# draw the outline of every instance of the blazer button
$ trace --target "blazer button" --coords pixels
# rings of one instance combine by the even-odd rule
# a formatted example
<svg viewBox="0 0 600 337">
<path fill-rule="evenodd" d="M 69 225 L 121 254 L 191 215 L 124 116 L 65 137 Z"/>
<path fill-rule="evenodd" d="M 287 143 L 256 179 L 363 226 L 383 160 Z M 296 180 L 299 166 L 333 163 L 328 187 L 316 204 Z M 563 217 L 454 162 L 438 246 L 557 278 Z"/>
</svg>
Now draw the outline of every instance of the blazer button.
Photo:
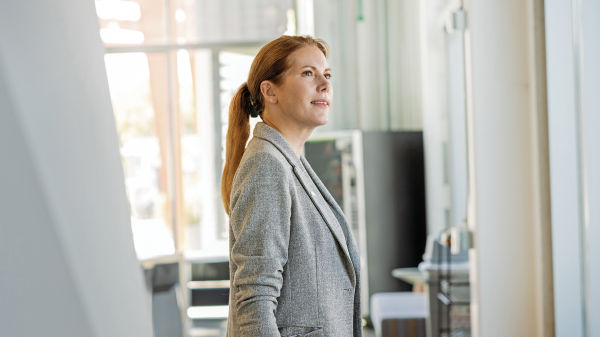
<svg viewBox="0 0 600 337">
<path fill-rule="evenodd" d="M 310 195 L 313 197 L 315 197 L 316 196 L 314 192 L 312 191 L 310 191 Z"/>
</svg>

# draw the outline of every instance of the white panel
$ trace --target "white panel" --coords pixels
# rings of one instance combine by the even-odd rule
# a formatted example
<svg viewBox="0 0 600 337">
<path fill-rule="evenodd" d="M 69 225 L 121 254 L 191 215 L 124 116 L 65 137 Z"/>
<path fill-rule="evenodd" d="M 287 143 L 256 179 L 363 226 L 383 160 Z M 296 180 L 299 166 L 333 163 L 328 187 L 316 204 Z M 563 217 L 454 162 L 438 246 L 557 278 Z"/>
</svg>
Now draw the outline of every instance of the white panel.
<svg viewBox="0 0 600 337">
<path fill-rule="evenodd" d="M 582 29 L 583 39 L 582 43 L 583 51 L 583 96 L 584 102 L 583 106 L 585 117 L 585 148 L 587 179 L 589 220 L 588 241 L 588 275 L 589 279 L 588 298 L 590 303 L 588 316 L 590 325 L 589 337 L 600 337 L 600 331 L 600 191 L 600 62 L 600 1 L 594 0 L 582 0 Z"/>
<path fill-rule="evenodd" d="M 548 104 L 550 164 L 552 222 L 554 288 L 556 337 L 573 337 L 582 336 L 581 268 L 580 259 L 579 202 L 577 155 L 577 138 L 575 78 L 571 0 L 545 0 Z"/>
<path fill-rule="evenodd" d="M 2 180 L 27 181 L 22 190 L 29 197 L 16 198 L 14 209 L 8 210 L 9 224 L 2 223 L 2 231 L 23 246 L 0 257 L 2 263 L 11 266 L 11 273 L 0 278 L 4 282 L 22 284 L 28 292 L 9 307 L 3 299 L 0 303 L 1 310 L 11 310 L 16 319 L 0 324 L 3 331 L 20 328 L 25 320 L 33 332 L 45 328 L 36 316 L 50 315 L 56 319 L 52 326 L 61 326 L 60 330 L 47 329 L 44 333 L 30 334 L 19 332 L 10 336 L 50 335 L 55 336 L 152 336 L 150 307 L 145 293 L 142 271 L 135 255 L 115 125 L 110 100 L 97 19 L 93 1 L 61 0 L 53 1 L 33 0 L 3 2 L 0 6 L 0 66 L 3 70 L 0 80 L 7 85 L 12 108 L 1 113 L 12 113 L 21 129 L 12 135 L 24 138 L 12 148 L 3 147 L 3 151 L 19 151 L 30 162 L 23 162 L 21 171 L 8 168 L 10 174 L 0 174 Z M 45 312 L 35 305 L 35 294 L 45 292 L 42 303 L 51 310 L 66 309 L 65 313 Z M 42 262 L 31 264 L 34 253 L 44 262 L 48 258 L 57 258 L 44 268 L 35 269 Z M 2 198 L 11 198 L 21 190 L 14 188 L 0 191 Z M 27 215 L 17 213 L 30 196 L 34 194 Z M 32 289 L 31 275 L 36 275 L 39 289 Z M 64 287 L 68 287 L 69 295 L 53 304 L 64 292 Z M 40 240 L 47 241 L 48 247 L 36 243 Z M 31 250 L 26 255 L 19 254 L 24 249 Z M 12 290 L 2 287 L 0 291 Z"/>
<path fill-rule="evenodd" d="M 0 299 L 0 326 L 2 336 L 49 336 L 53 337 L 98 336 L 93 333 L 79 296 L 74 290 L 76 285 L 70 274 L 68 263 L 56 230 L 56 221 L 51 212 L 38 177 L 26 138 L 19 123 L 15 107 L 11 104 L 2 61 L 0 57 L 0 156 L 2 160 L 0 167 Z"/>
<path fill-rule="evenodd" d="M 451 34 L 447 34 L 448 82 L 448 117 L 449 135 L 448 156 L 449 160 L 448 167 L 448 172 L 451 189 L 451 219 L 450 226 L 458 226 L 466 219 L 468 180 L 467 157 L 466 102 L 465 83 L 464 54 L 464 44 L 462 32 L 458 31 Z"/>
<path fill-rule="evenodd" d="M 448 137 L 447 98 L 447 84 L 445 42 L 445 33 L 443 29 L 438 23 L 438 18 L 441 14 L 445 4 L 446 0 L 427 0 L 420 2 L 421 45 L 420 55 L 422 55 L 421 68 L 421 80 L 423 127 L 425 153 L 427 220 L 428 234 L 437 235 L 448 226 L 446 215 L 450 208 L 448 185 L 444 178 L 446 167 L 444 163 L 443 144 L 447 143 Z"/>
</svg>

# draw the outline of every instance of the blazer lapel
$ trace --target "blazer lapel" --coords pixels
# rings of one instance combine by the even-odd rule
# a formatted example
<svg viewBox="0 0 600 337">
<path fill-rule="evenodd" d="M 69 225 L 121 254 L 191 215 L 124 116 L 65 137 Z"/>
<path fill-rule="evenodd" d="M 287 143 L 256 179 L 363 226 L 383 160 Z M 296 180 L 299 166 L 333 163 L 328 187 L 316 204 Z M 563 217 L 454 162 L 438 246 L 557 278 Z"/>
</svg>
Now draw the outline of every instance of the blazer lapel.
<svg viewBox="0 0 600 337">
<path fill-rule="evenodd" d="M 351 261 L 355 270 L 360 270 L 360 255 L 358 251 L 358 247 L 355 242 L 351 232 L 349 223 L 346 218 L 343 212 L 333 197 L 316 174 L 308 162 L 304 157 L 301 157 L 301 161 L 307 172 L 325 200 L 338 215 L 335 222 L 346 229 L 341 231 L 344 233 L 348 233 L 348 237 L 344 236 Z M 340 218 L 340 222 L 336 220 Z"/>
<path fill-rule="evenodd" d="M 341 226 L 331 211 L 325 199 L 325 194 L 322 192 L 320 187 L 316 184 L 314 179 L 306 176 L 299 167 L 295 166 L 293 170 L 304 189 L 311 199 L 336 239 L 344 252 L 346 257 L 350 263 L 348 264 L 351 269 L 349 274 L 354 287 L 356 284 L 356 276 L 351 256 L 349 252 L 346 240 L 342 230 Z M 312 190 L 310 182 L 314 183 L 320 191 L 318 193 Z M 328 195 L 330 193 L 326 190 L 325 190 Z M 323 198 L 320 197 L 322 194 Z"/>
<path fill-rule="evenodd" d="M 327 189 L 323 184 L 314 171 L 310 165 L 304 157 L 301 157 L 301 161 L 309 175 L 317 187 L 320 191 L 324 198 L 341 217 L 349 227 L 348 222 L 343 212 L 335 200 L 331 195 Z"/>
</svg>

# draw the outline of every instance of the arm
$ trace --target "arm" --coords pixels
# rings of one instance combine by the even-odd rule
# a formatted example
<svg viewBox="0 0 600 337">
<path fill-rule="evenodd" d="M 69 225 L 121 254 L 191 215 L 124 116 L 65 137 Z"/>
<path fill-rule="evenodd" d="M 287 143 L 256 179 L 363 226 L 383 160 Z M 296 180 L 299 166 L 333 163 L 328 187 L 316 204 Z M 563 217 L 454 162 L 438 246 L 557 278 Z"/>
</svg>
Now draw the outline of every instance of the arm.
<svg viewBox="0 0 600 337">
<path fill-rule="evenodd" d="M 236 323 L 242 336 L 280 336 L 274 316 L 283 280 L 282 272 L 287 261 L 290 231 L 291 199 L 288 178 L 291 168 L 287 168 L 271 155 L 266 153 L 260 153 L 255 155 L 239 167 L 232 191 L 231 216 L 230 224 L 235 240 L 231 250 L 231 260 L 237 268 L 233 283 L 237 295 L 232 301 L 237 318 Z"/>
</svg>

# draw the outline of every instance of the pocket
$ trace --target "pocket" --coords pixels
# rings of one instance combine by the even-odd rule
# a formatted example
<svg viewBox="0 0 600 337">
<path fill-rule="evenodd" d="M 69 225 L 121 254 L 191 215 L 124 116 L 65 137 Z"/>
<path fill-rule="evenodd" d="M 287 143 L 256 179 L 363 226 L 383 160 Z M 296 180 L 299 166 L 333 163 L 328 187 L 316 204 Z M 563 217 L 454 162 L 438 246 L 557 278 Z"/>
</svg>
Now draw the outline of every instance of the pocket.
<svg viewBox="0 0 600 337">
<path fill-rule="evenodd" d="M 282 337 L 319 337 L 324 336 L 323 328 L 307 327 L 285 327 L 283 328 L 279 328 Z"/>
<path fill-rule="evenodd" d="M 324 333 L 322 328 L 320 328 L 318 329 L 313 331 L 308 333 L 309 334 L 301 335 L 303 337 L 317 337 L 324 336 Z"/>
</svg>

